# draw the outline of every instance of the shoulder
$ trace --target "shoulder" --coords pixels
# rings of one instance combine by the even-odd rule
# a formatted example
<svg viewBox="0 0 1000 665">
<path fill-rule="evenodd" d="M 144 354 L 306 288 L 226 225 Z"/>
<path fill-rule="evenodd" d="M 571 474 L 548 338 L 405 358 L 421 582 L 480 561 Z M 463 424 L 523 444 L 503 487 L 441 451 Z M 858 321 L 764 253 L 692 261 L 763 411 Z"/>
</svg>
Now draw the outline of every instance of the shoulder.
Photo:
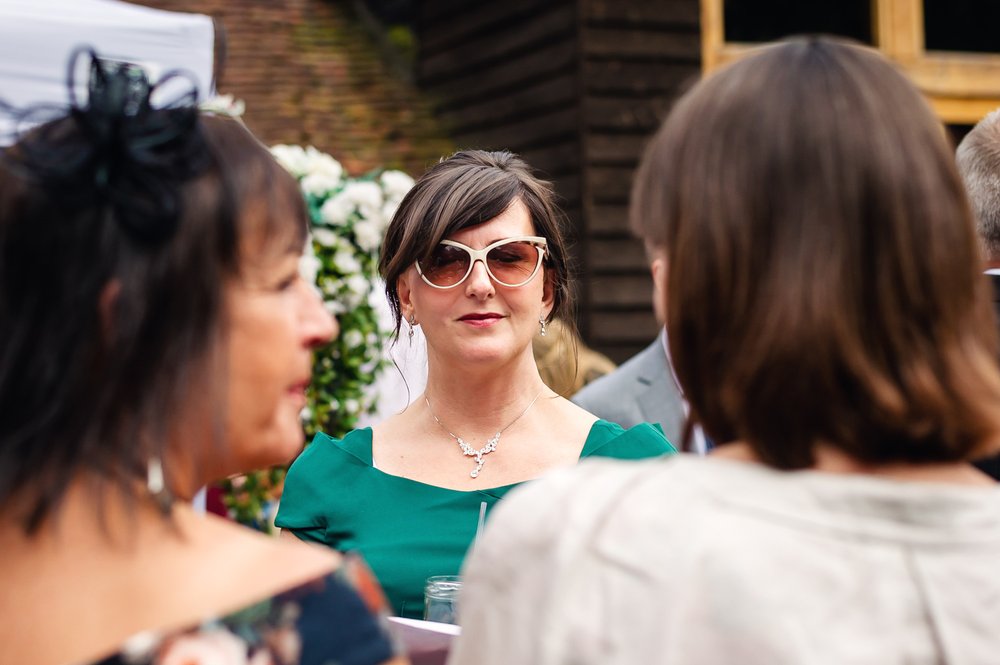
<svg viewBox="0 0 1000 665">
<path fill-rule="evenodd" d="M 672 532 L 656 534 L 660 544 L 675 550 L 692 521 L 685 511 L 672 510 L 673 506 L 688 506 L 690 493 L 683 468 L 685 460 L 676 457 L 658 460 L 632 461 L 593 459 L 554 472 L 514 490 L 491 513 L 484 536 L 473 550 L 463 571 L 462 635 L 455 646 L 453 663 L 496 663 L 540 661 L 538 649 L 547 645 L 510 639 L 509 635 L 544 634 L 549 647 L 559 650 L 570 643 L 590 655 L 579 662 L 604 662 L 593 650 L 601 647 L 589 639 L 606 636 L 615 618 L 629 617 L 629 611 L 608 610 L 615 607 L 607 593 L 620 600 L 620 589 L 603 566 L 607 560 L 602 549 L 609 529 L 615 528 L 615 542 L 628 549 L 634 537 L 647 531 L 644 520 L 647 511 L 662 516 Z M 622 572 L 644 586 L 643 568 L 621 567 Z M 628 595 L 633 606 L 649 597 L 648 589 L 639 588 Z M 589 625 L 579 631 L 580 620 Z M 631 625 L 637 618 L 622 619 Z"/>
<path fill-rule="evenodd" d="M 532 552 L 540 554 L 547 553 L 550 546 L 567 531 L 581 526 L 593 516 L 601 513 L 621 488 L 627 487 L 642 470 L 639 464 L 606 459 L 585 461 L 573 467 L 556 470 L 539 479 L 516 487 L 496 507 L 490 517 L 484 539 L 476 549 L 476 558 L 489 560 L 494 564 L 505 566 L 535 558 Z"/>
<path fill-rule="evenodd" d="M 367 428 L 349 432 L 343 439 L 336 439 L 323 433 L 317 434 L 313 441 L 289 468 L 283 488 L 276 519 L 276 526 L 295 530 L 300 537 L 319 542 L 326 542 L 320 532 L 311 532 L 307 530 L 324 528 L 326 521 L 326 512 L 333 505 L 341 505 L 346 500 L 354 499 L 357 494 L 344 491 L 344 486 L 353 483 L 365 483 L 374 470 L 371 464 L 371 430 Z"/>
<path fill-rule="evenodd" d="M 653 477 L 660 477 L 664 466 L 673 462 L 648 461 L 640 462 L 605 459 L 595 459 L 552 472 L 537 480 L 514 488 L 491 513 L 484 535 L 473 551 L 465 568 L 470 594 L 483 599 L 502 597 L 515 592 L 507 588 L 510 583 L 532 588 L 537 582 L 543 589 L 551 578 L 559 575 L 558 566 L 573 558 L 573 552 L 595 536 L 596 531 L 619 506 L 624 496 Z"/>
<path fill-rule="evenodd" d="M 598 420 L 593 424 L 581 457 L 589 457 L 593 456 L 632 459 L 657 456 L 677 452 L 665 436 L 659 424 L 640 423 L 626 429 L 615 423 L 604 420 Z"/>
<path fill-rule="evenodd" d="M 192 559 L 191 570 L 206 569 L 218 570 L 219 590 L 224 589 L 227 581 L 243 581 L 247 594 L 265 595 L 332 572 L 341 564 L 342 556 L 330 549 L 290 539 L 270 537 L 232 522 L 209 515 L 203 516 L 183 511 L 180 515 L 179 523 L 192 546 L 187 550 Z M 255 578 L 252 584 L 248 578 Z"/>
<path fill-rule="evenodd" d="M 589 383 L 571 397 L 572 401 L 590 410 L 592 406 L 609 407 L 615 403 L 608 400 L 618 400 L 648 385 L 658 374 L 667 372 L 666 359 L 659 337 L 653 343 L 611 372 Z"/>
<path fill-rule="evenodd" d="M 688 511 L 690 491 L 681 457 L 636 461 L 589 459 L 517 488 L 494 509 L 481 542 L 473 549 L 463 573 L 462 635 L 455 648 L 455 663 L 541 662 L 538 649 L 561 654 L 552 661 L 604 662 L 599 641 L 614 633 L 619 620 L 630 626 L 651 614 L 633 611 L 651 599 L 644 568 L 633 566 L 634 561 L 621 559 L 617 550 L 604 551 L 609 540 L 627 550 L 638 537 L 648 538 L 645 520 L 647 514 L 660 515 L 671 531 L 654 534 L 660 546 L 676 551 L 698 510 Z M 545 634 L 547 645 L 510 639 L 510 634 Z M 631 588 L 617 584 L 619 572 L 636 582 Z M 617 601 L 627 598 L 632 607 L 621 612 Z M 587 656 L 567 657 L 567 649 Z M 660 604 L 670 596 L 654 596 Z M 620 658 L 614 662 L 641 662 Z M 616 560 L 609 566 L 608 553 Z"/>
<path fill-rule="evenodd" d="M 610 512 L 631 503 L 634 496 L 650 497 L 650 492 L 666 497 L 689 491 L 688 467 L 699 464 L 702 460 L 679 456 L 654 460 L 626 460 L 603 458 L 583 460 L 577 465 L 552 471 L 541 478 L 517 487 L 492 512 L 486 533 L 485 550 L 537 548 L 539 553 L 545 552 L 557 540 L 573 537 L 574 532 L 588 531 L 598 522 L 603 522 Z"/>
<path fill-rule="evenodd" d="M 336 467 L 352 459 L 364 464 L 371 464 L 371 453 L 372 431 L 369 427 L 348 432 L 341 440 L 322 432 L 317 433 L 313 440 L 295 460 L 289 470 L 289 478 L 299 480 L 318 475 L 328 478 L 327 473 L 331 467 Z"/>
</svg>

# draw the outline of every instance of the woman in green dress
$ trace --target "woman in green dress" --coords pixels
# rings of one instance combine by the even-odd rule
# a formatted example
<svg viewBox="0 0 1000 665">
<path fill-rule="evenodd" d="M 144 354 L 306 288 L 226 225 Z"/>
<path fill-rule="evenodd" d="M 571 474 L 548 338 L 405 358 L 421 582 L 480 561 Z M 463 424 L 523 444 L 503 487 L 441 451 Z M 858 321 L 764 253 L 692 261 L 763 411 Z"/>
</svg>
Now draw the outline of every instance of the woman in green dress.
<svg viewBox="0 0 1000 665">
<path fill-rule="evenodd" d="M 509 152 L 463 151 L 441 161 L 423 175 L 403 201 L 388 228 L 380 265 L 398 336 L 405 322 L 408 338 L 416 325 L 422 328 L 428 346 L 428 377 L 425 392 L 401 413 L 372 428 L 356 430 L 339 440 L 320 434 L 289 471 L 276 524 L 303 539 L 327 544 L 337 550 L 359 550 L 379 577 L 396 612 L 401 616 L 422 617 L 424 582 L 430 576 L 456 574 L 476 532 L 480 516 L 516 485 L 587 457 L 644 458 L 674 451 L 657 426 L 643 424 L 627 430 L 598 418 L 555 393 L 541 379 L 532 352 L 532 339 L 553 320 L 572 321 L 570 283 L 562 219 L 549 184 L 536 178 L 522 160 Z"/>
</svg>

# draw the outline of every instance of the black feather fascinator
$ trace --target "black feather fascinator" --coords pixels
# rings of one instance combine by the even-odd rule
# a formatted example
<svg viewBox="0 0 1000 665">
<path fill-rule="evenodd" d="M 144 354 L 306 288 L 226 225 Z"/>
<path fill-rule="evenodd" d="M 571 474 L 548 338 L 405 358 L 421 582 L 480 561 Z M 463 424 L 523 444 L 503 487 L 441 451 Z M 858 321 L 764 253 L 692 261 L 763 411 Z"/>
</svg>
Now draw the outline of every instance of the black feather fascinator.
<svg viewBox="0 0 1000 665">
<path fill-rule="evenodd" d="M 39 183 L 50 195 L 72 209 L 92 206 L 109 214 L 131 240 L 141 245 L 156 246 L 172 237 L 181 213 L 180 184 L 198 174 L 209 161 L 209 152 L 198 126 L 197 89 L 192 76 L 179 70 L 166 73 L 154 86 L 139 65 L 100 58 L 90 47 L 80 47 L 71 56 L 67 75 L 70 109 L 35 106 L 19 112 L 7 107 L 3 111 L 14 115 L 15 126 L 28 127 L 14 147 L 6 151 L 4 159 L 15 170 Z M 154 108 L 150 99 L 170 82 L 170 90 L 183 89 L 174 98 Z M 86 102 L 78 100 L 76 78 L 80 71 L 88 71 Z M 37 124 L 58 115 L 65 120 Z"/>
</svg>

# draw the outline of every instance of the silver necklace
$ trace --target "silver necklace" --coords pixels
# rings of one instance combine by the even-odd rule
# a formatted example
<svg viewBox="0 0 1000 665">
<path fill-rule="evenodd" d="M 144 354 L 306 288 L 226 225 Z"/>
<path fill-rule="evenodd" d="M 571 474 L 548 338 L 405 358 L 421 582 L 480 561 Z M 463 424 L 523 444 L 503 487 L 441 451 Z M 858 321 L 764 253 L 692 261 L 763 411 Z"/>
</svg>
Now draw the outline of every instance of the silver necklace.
<svg viewBox="0 0 1000 665">
<path fill-rule="evenodd" d="M 448 435 L 455 439 L 464 455 L 475 458 L 476 466 L 470 473 L 470 478 L 477 478 L 483 468 L 485 461 L 484 457 L 496 450 L 502 433 L 509 428 L 527 413 L 544 391 L 540 391 L 521 413 L 487 440 L 486 445 L 478 449 L 474 448 L 462 438 L 448 430 L 434 412 L 426 395 L 425 402 L 429 411 L 436 422 Z"/>
</svg>

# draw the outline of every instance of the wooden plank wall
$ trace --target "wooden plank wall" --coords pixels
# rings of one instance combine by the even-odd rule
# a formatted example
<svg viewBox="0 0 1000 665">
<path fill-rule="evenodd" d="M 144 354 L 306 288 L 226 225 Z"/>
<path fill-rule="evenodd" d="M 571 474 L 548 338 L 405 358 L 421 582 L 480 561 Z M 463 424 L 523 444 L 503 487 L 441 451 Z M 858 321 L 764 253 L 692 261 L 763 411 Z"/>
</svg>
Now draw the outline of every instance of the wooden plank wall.
<svg viewBox="0 0 1000 665">
<path fill-rule="evenodd" d="M 642 244 L 630 234 L 627 221 L 629 193 L 633 174 L 645 144 L 680 93 L 700 75 L 699 1 L 695 0 L 581 0 L 581 78 L 583 85 L 584 210 L 585 284 L 588 300 L 581 322 L 590 344 L 620 362 L 646 346 L 658 330 L 651 308 L 651 281 Z"/>
<path fill-rule="evenodd" d="M 419 4 L 417 30 L 420 47 L 417 78 L 421 90 L 431 96 L 457 147 L 506 148 L 519 153 L 554 182 L 573 229 L 573 250 L 580 276 L 578 321 L 586 342 L 620 363 L 645 346 L 657 332 L 651 309 L 651 285 L 641 243 L 631 237 L 627 227 L 627 206 L 631 177 L 643 146 L 686 81 L 699 75 L 699 0 L 512 0 L 476 3 L 465 0 L 425 0 Z"/>
<path fill-rule="evenodd" d="M 554 182 L 574 229 L 581 228 L 579 114 L 577 66 L 576 6 L 574 0 L 507 0 L 503 2 L 468 2 L 464 0 L 429 0 L 419 3 L 418 34 L 420 49 L 417 77 L 421 89 L 430 95 L 458 148 L 509 149 L 523 156 L 533 166 Z"/>
</svg>

